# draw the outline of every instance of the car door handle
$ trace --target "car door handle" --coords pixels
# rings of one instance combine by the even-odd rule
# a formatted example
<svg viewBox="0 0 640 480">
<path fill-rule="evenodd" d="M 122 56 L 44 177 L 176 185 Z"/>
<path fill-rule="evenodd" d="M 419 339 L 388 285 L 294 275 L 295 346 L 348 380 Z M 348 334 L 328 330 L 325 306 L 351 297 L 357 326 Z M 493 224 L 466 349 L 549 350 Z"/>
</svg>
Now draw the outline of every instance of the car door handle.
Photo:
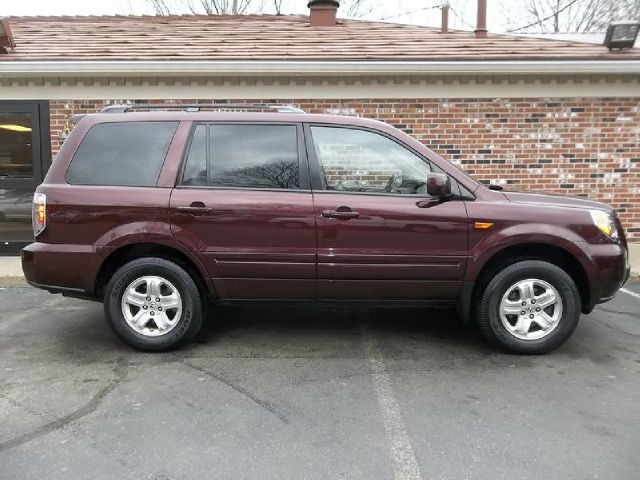
<svg viewBox="0 0 640 480">
<path fill-rule="evenodd" d="M 322 216 L 328 218 L 335 218 L 350 219 L 359 217 L 359 213 L 355 211 L 324 210 L 322 212 Z"/>
<path fill-rule="evenodd" d="M 175 211 L 193 214 L 198 214 L 209 213 L 213 211 L 213 208 L 207 207 L 204 203 L 200 202 L 194 202 L 187 206 L 177 206 Z"/>
</svg>

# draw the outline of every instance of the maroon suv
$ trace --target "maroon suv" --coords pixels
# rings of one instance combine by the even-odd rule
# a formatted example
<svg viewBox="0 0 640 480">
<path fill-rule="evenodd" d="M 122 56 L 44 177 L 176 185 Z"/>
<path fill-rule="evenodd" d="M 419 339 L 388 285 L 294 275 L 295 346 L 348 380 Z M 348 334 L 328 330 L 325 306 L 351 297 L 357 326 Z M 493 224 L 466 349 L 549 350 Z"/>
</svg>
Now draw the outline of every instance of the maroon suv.
<svg viewBox="0 0 640 480">
<path fill-rule="evenodd" d="M 208 111 L 137 111 L 125 106 L 81 118 L 68 138 L 34 197 L 33 221 L 36 241 L 23 250 L 23 268 L 29 284 L 56 293 L 103 301 L 106 316 L 116 333 L 135 348 L 153 351 L 172 349 L 190 340 L 201 327 L 209 301 L 273 301 L 420 302 L 456 305 L 464 322 L 475 322 L 487 338 L 511 353 L 543 353 L 562 345 L 577 326 L 579 315 L 612 298 L 628 277 L 626 239 L 616 214 L 609 206 L 584 199 L 502 191 L 479 183 L 412 138 L 385 123 L 358 118 L 306 114 L 292 108 L 259 105 L 256 112 Z"/>
</svg>

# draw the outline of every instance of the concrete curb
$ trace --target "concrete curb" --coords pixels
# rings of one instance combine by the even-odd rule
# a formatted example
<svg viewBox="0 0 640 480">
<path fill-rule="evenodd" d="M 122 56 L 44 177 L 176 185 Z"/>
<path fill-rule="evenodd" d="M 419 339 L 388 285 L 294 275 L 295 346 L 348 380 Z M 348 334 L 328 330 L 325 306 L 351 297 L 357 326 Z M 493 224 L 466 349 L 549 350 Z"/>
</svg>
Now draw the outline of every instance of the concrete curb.
<svg viewBox="0 0 640 480">
<path fill-rule="evenodd" d="M 23 287 L 27 287 L 30 285 L 26 281 L 23 276 L 0 276 L 0 288 Z"/>
<path fill-rule="evenodd" d="M 28 285 L 23 275 L 21 263 L 21 259 L 18 255 L 13 257 L 0 257 L 0 288 L 7 287 L 19 287 L 28 286 Z"/>
</svg>

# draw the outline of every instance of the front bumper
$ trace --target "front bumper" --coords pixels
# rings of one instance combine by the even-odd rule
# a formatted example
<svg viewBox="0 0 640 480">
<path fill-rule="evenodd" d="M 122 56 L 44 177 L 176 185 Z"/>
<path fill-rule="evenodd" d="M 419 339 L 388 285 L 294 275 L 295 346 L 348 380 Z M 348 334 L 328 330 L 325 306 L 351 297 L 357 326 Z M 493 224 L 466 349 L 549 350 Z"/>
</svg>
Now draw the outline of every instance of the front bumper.
<svg viewBox="0 0 640 480">
<path fill-rule="evenodd" d="M 592 296 L 590 308 L 592 309 L 595 304 L 603 303 L 612 299 L 628 279 L 630 274 L 630 266 L 628 262 L 628 253 L 626 245 L 620 244 L 612 244 L 590 245 L 591 257 L 595 273 L 595 277 L 592 281 Z"/>
</svg>

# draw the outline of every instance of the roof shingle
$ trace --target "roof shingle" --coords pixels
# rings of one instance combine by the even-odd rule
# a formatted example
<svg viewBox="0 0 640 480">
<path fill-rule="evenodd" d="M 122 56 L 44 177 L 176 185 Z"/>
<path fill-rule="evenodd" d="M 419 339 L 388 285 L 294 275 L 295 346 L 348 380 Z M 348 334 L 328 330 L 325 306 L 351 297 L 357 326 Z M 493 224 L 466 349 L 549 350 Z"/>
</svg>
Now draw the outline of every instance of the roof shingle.
<svg viewBox="0 0 640 480">
<path fill-rule="evenodd" d="M 454 31 L 444 35 L 435 28 L 410 25 L 354 20 L 341 20 L 333 28 L 311 28 L 308 16 L 298 15 L 277 16 L 272 15 L 222 16 L 214 15 L 191 15 L 187 16 L 98 16 L 76 17 L 8 17 L 17 46 L 12 53 L 0 55 L 0 61 L 7 60 L 440 60 L 593 60 L 640 59 L 640 50 L 610 52 L 603 46 L 559 40 L 492 34 L 485 38 L 476 38 L 472 32 Z"/>
</svg>

